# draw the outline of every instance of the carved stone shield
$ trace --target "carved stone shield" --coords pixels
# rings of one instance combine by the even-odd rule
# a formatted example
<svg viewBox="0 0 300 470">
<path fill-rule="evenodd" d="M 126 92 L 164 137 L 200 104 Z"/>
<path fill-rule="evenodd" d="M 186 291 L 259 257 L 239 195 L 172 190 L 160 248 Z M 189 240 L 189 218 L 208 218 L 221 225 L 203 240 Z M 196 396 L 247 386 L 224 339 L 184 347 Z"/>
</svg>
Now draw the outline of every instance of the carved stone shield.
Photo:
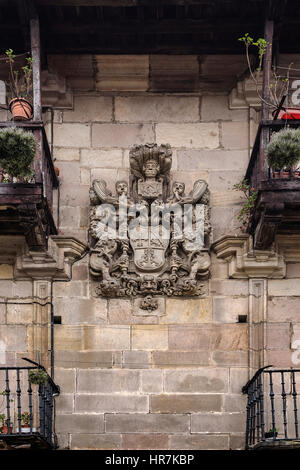
<svg viewBox="0 0 300 470">
<path fill-rule="evenodd" d="M 134 263 L 137 268 L 141 271 L 148 272 L 158 272 L 164 267 L 166 259 L 166 251 L 170 241 L 166 238 L 153 236 L 149 228 L 148 234 L 148 238 L 140 239 L 142 238 L 130 238 L 130 243 L 134 253 L 133 258 Z"/>
</svg>

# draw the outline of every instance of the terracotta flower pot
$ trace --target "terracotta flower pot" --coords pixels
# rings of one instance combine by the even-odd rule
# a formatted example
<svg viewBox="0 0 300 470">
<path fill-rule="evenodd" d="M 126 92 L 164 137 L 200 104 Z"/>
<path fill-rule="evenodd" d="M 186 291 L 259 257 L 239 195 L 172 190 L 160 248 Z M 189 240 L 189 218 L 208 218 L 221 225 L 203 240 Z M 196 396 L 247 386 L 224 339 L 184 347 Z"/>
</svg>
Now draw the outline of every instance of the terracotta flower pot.
<svg viewBox="0 0 300 470">
<path fill-rule="evenodd" d="M 300 171 L 296 170 L 294 172 L 294 177 L 295 179 L 299 179 L 300 177 Z"/>
<path fill-rule="evenodd" d="M 274 170 L 273 173 L 273 178 L 275 179 L 279 179 L 280 177 L 280 171 L 276 170 Z"/>
<path fill-rule="evenodd" d="M 8 426 L 6 425 L 5 424 L 2 428 L 2 429 L 1 433 L 4 434 L 8 434 Z M 14 427 L 10 426 L 10 433 L 12 433 L 13 428 Z"/>
<path fill-rule="evenodd" d="M 13 98 L 9 103 L 9 109 L 11 112 L 13 116 L 13 120 L 18 121 L 30 120 L 33 116 L 33 108 L 32 106 L 26 99 L 22 98 Z"/>
<path fill-rule="evenodd" d="M 290 171 L 283 170 L 285 171 L 282 172 L 282 176 L 285 180 L 286 179 L 290 178 Z"/>
</svg>

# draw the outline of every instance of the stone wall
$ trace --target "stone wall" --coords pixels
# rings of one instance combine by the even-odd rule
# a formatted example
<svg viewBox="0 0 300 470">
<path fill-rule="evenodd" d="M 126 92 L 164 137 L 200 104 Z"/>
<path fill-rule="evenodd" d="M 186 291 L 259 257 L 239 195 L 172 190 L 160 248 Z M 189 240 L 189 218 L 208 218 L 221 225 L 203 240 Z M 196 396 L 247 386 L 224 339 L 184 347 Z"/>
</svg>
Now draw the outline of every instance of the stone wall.
<svg viewBox="0 0 300 470">
<path fill-rule="evenodd" d="M 61 385 L 62 395 L 57 400 L 57 429 L 60 445 L 75 448 L 229 449 L 243 447 L 245 420 L 245 398 L 241 394 L 241 386 L 248 380 L 248 324 L 238 322 L 238 316 L 248 314 L 248 280 L 228 280 L 226 263 L 216 259 L 212 252 L 212 274 L 210 282 L 210 295 L 204 299 L 167 299 L 161 315 L 140 316 L 132 300 L 96 298 L 88 273 L 88 257 L 74 265 L 72 282 L 54 284 L 55 313 L 62 316 L 62 325 L 55 325 L 55 380 Z M 169 94 L 117 94 L 77 93 L 74 97 L 74 110 L 56 111 L 54 127 L 54 155 L 60 171 L 60 230 L 63 235 L 71 235 L 87 242 L 89 203 L 89 185 L 94 178 L 107 179 L 109 189 L 113 190 L 116 179 L 128 179 L 129 150 L 134 144 L 150 142 L 169 143 L 173 151 L 172 178 L 185 182 L 188 193 L 195 179 L 203 178 L 208 182 L 211 196 L 212 241 L 227 233 L 240 234 L 237 217 L 242 197 L 231 187 L 243 177 L 248 161 L 249 122 L 247 110 L 228 110 L 228 96 L 189 96 Z"/>
<path fill-rule="evenodd" d="M 88 256 L 74 264 L 70 282 L 53 282 L 54 314 L 61 317 L 61 323 L 54 326 L 55 352 L 55 380 L 61 387 L 61 394 L 56 400 L 56 430 L 61 448 L 124 449 L 242 449 L 244 444 L 246 398 L 241 393 L 241 388 L 259 365 L 270 363 L 276 366 L 292 366 L 292 344 L 300 331 L 296 309 L 300 301 L 299 261 L 284 248 L 279 248 L 285 268 L 266 272 L 261 269 L 249 280 L 249 272 L 239 268 L 232 276 L 229 259 L 220 257 L 215 250 L 211 250 L 211 274 L 208 297 L 199 299 L 166 299 L 157 315 L 140 315 L 133 300 L 97 298 L 88 271 Z M 55 217 L 62 237 L 75 237 L 87 244 L 90 182 L 96 178 L 104 178 L 112 191 L 116 179 L 128 179 L 129 149 L 135 144 L 150 142 L 169 143 L 173 151 L 172 178 L 186 183 L 187 193 L 196 179 L 203 178 L 209 183 L 211 202 L 212 243 L 227 235 L 244 242 L 237 218 L 243 197 L 231 187 L 243 178 L 249 159 L 249 146 L 253 141 L 257 124 L 256 113 L 245 109 L 229 110 L 227 95 L 215 95 L 108 92 L 103 93 L 83 91 L 74 93 L 74 110 L 54 110 L 54 156 L 60 172 L 60 190 L 56 197 Z M 34 357 L 48 349 L 48 336 L 33 348 L 29 338 L 34 318 L 31 310 L 22 314 L 20 307 L 0 306 L 1 338 L 7 351 L 6 363 L 17 360 L 23 352 L 33 351 Z M 6 298 L 32 298 L 35 280 L 15 280 L 11 262 L 0 266 L 0 295 Z M 50 141 L 50 112 L 44 116 Z M 241 318 L 246 316 L 249 322 L 241 324 Z M 257 265 L 264 267 L 267 263 L 259 261 Z M 33 338 L 39 337 L 36 329 Z M 300 246 L 296 239 L 293 246 Z"/>
</svg>

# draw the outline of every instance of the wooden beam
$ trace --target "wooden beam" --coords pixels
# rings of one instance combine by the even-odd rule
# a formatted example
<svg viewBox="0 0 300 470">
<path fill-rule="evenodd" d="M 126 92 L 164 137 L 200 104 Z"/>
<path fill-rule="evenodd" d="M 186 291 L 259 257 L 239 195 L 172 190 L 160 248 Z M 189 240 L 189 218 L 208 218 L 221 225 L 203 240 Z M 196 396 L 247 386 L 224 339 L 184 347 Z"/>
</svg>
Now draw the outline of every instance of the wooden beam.
<svg viewBox="0 0 300 470">
<path fill-rule="evenodd" d="M 193 4 L 202 5 L 209 5 L 212 3 L 217 3 L 221 4 L 225 0 L 38 0 L 38 4 L 41 6 L 54 6 L 54 5 L 63 7 L 64 6 L 109 6 L 113 7 L 124 6 L 161 6 L 165 4 L 168 5 L 189 5 Z M 258 0 L 262 5 L 264 2 L 264 0 Z"/>
<path fill-rule="evenodd" d="M 30 4 L 30 27 L 31 49 L 31 53 L 33 60 L 33 97 L 34 119 L 40 121 L 42 118 L 41 93 L 41 65 L 40 42 L 40 32 L 39 19 L 33 0 Z"/>
</svg>

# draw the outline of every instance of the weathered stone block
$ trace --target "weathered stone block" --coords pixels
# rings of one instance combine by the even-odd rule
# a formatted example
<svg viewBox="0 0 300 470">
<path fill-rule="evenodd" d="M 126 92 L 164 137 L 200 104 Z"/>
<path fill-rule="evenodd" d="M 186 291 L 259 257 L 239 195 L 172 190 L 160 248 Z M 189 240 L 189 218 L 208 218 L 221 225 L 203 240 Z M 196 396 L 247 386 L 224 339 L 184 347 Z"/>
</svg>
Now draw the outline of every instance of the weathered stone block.
<svg viewBox="0 0 300 470">
<path fill-rule="evenodd" d="M 75 207 L 79 206 L 83 207 L 84 206 L 88 208 L 89 204 L 89 186 L 85 185 L 76 185 L 76 191 L 74 191 L 74 185 L 70 184 L 64 184 L 61 188 L 61 201 L 62 205 L 67 206 Z"/>
<path fill-rule="evenodd" d="M 60 213 L 60 227 L 67 227 L 78 228 L 80 225 L 80 209 L 79 207 L 75 207 L 65 206 L 61 205 L 59 209 Z"/>
<path fill-rule="evenodd" d="M 82 149 L 81 154 L 81 165 L 86 167 L 93 168 L 117 168 L 122 167 L 122 160 L 123 156 L 122 154 L 122 150 L 118 149 L 111 150 L 89 149 Z"/>
<path fill-rule="evenodd" d="M 201 102 L 201 121 L 214 121 L 219 120 L 226 121 L 224 120 L 239 121 L 247 121 L 247 110 L 243 109 L 234 109 L 236 110 L 229 109 L 228 95 L 207 95 L 202 97 Z"/>
<path fill-rule="evenodd" d="M 230 151 L 228 150 L 221 149 L 217 150 L 180 150 L 177 152 L 178 164 L 178 170 L 202 170 L 206 169 L 213 170 L 219 170 L 219 176 L 223 175 L 223 170 L 234 170 L 236 175 L 237 170 L 242 171 L 246 170 L 249 158 L 247 151 L 235 150 Z M 221 187 L 215 187 L 210 189 L 221 190 Z M 224 188 L 224 190 L 232 189 L 232 186 Z M 228 171 L 224 173 L 228 176 Z"/>
<path fill-rule="evenodd" d="M 60 351 L 55 354 L 55 364 L 57 367 L 70 368 L 93 368 L 97 367 L 104 368 L 113 368 L 113 351 L 83 351 L 79 352 L 74 350 L 75 351 Z"/>
<path fill-rule="evenodd" d="M 9 280 L 0 280 L 0 297 L 13 297 L 13 282 Z"/>
<path fill-rule="evenodd" d="M 244 177 L 244 172 L 240 170 L 228 170 L 219 168 L 219 170 L 214 169 L 210 171 L 209 176 L 209 187 L 211 191 L 229 191 L 233 189 L 233 185 L 240 182 Z M 245 162 L 243 162 L 243 165 L 246 164 L 246 159 L 247 155 L 245 151 L 232 151 L 233 155 L 237 155 L 238 153 L 243 156 L 243 161 L 245 158 Z M 229 151 L 223 151 L 223 155 L 227 157 L 226 161 L 228 165 L 233 165 L 230 161 L 229 155 Z M 238 163 L 240 168 L 241 162 Z"/>
<path fill-rule="evenodd" d="M 19 305 L 13 304 L 9 305 L 8 303 L 7 308 L 7 324 L 32 324 L 33 322 L 33 305 L 29 305 L 23 304 L 25 305 L 17 304 Z"/>
<path fill-rule="evenodd" d="M 121 449 L 121 443 L 122 441 L 121 436 L 116 435 L 104 434 L 90 434 L 92 433 L 86 434 L 76 433 L 71 435 L 71 441 L 70 448 L 75 450 L 78 449 L 82 450 L 84 449 L 97 450 L 95 449 L 102 450 L 116 450 Z"/>
<path fill-rule="evenodd" d="M 209 368 L 200 368 L 196 370 L 166 370 L 165 375 L 165 391 L 169 393 L 172 392 L 201 393 L 211 393 L 218 392 L 216 393 L 226 392 L 228 389 L 228 370 L 223 368 L 207 369 Z"/>
<path fill-rule="evenodd" d="M 56 159 L 58 162 L 63 161 L 79 161 L 80 159 L 80 152 L 78 148 L 70 148 L 54 147 L 53 150 L 53 155 Z"/>
<path fill-rule="evenodd" d="M 222 280 L 211 279 L 210 284 L 210 292 L 217 295 L 221 295 L 230 296 L 228 295 L 237 296 L 248 296 L 249 292 L 248 280 L 238 280 L 234 279 Z"/>
<path fill-rule="evenodd" d="M 73 266 L 72 271 L 72 278 L 74 281 L 79 280 L 87 280 L 88 278 L 88 268 L 87 264 L 77 264 Z"/>
<path fill-rule="evenodd" d="M 80 171 L 80 183 L 83 185 L 90 185 L 91 183 L 91 172 L 89 168 L 81 168 Z"/>
<path fill-rule="evenodd" d="M 160 323 L 165 323 L 169 324 L 176 323 L 207 323 L 211 322 L 212 318 L 212 301 L 210 297 L 206 298 L 200 299 L 166 299 L 166 316 L 160 319 Z"/>
<path fill-rule="evenodd" d="M 132 324 L 132 304 L 130 300 L 124 299 L 109 299 L 108 304 L 108 316 L 110 324 Z"/>
<path fill-rule="evenodd" d="M 175 124 L 160 123 L 156 125 L 156 139 L 158 144 L 168 142 L 172 147 L 187 148 L 203 148 L 214 149 L 219 147 L 219 133 L 218 124 L 214 123 Z"/>
<path fill-rule="evenodd" d="M 27 331 L 26 326 L 20 325 L 2 325 L 0 329 L 0 340 L 5 346 L 5 350 L 2 346 L 2 351 L 27 351 Z"/>
<path fill-rule="evenodd" d="M 268 302 L 268 322 L 297 322 L 299 319 L 299 314 L 298 314 L 300 307 L 300 297 L 294 297 L 275 297 L 271 298 Z"/>
<path fill-rule="evenodd" d="M 211 206 L 214 207 L 226 207 L 234 205 L 241 205 L 243 204 L 245 200 L 242 194 L 238 192 L 234 191 L 214 191 L 216 192 L 211 192 L 210 198 Z"/>
<path fill-rule="evenodd" d="M 13 284 L 13 297 L 32 297 L 33 293 L 33 285 L 32 281 L 15 281 Z"/>
<path fill-rule="evenodd" d="M 190 122 L 199 120 L 199 97 L 193 97 L 165 96 L 144 96 L 122 97 L 115 97 L 115 120 L 123 122 L 182 122 Z"/>
<path fill-rule="evenodd" d="M 61 162 L 57 162 L 56 165 L 58 167 L 59 171 L 59 180 L 62 185 L 65 184 L 76 184 L 76 185 L 80 183 L 80 169 L 79 162 L 74 162 L 76 161 L 68 162 L 65 161 Z"/>
<path fill-rule="evenodd" d="M 228 441 L 229 440 L 228 435 L 214 434 L 194 434 L 190 435 L 170 435 L 170 449 L 175 450 L 228 450 L 229 446 Z"/>
<path fill-rule="evenodd" d="M 225 149 L 248 149 L 248 122 L 222 122 L 222 144 Z"/>
<path fill-rule="evenodd" d="M 161 393 L 163 389 L 163 372 L 160 370 L 146 370 L 142 371 L 141 372 L 141 388 L 142 392 L 147 393 Z"/>
<path fill-rule="evenodd" d="M 56 367 L 55 372 L 55 379 L 56 381 L 59 385 L 61 389 L 62 393 L 70 393 L 75 392 L 76 384 L 76 370 L 74 369 L 70 369 L 60 368 Z"/>
<path fill-rule="evenodd" d="M 165 394 L 163 395 L 152 395 L 150 398 L 150 412 L 167 413 L 189 413 L 205 411 L 221 411 L 222 407 L 222 395 L 220 394 L 213 395 L 207 394 L 198 395 L 194 394 L 189 395 L 185 394 Z"/>
<path fill-rule="evenodd" d="M 118 370 L 108 370 L 88 369 L 80 370 L 79 368 L 77 376 L 77 389 L 78 393 L 106 393 L 110 392 L 113 393 L 125 391 L 128 393 L 139 391 L 140 375 L 139 371 L 127 370 L 122 369 Z"/>
<path fill-rule="evenodd" d="M 13 277 L 13 266 L 8 264 L 0 264 L 0 279 L 12 279 Z"/>
<path fill-rule="evenodd" d="M 267 345 L 266 345 L 268 349 L 288 349 L 291 343 L 291 339 L 290 324 L 288 323 L 273 323 L 267 325 Z"/>
<path fill-rule="evenodd" d="M 168 327 L 163 325 L 133 325 L 132 328 L 132 349 L 151 350 L 164 350 L 168 348 Z"/>
<path fill-rule="evenodd" d="M 147 413 L 149 409 L 149 400 L 147 396 L 137 395 L 130 395 L 100 394 L 102 395 L 77 394 L 75 397 L 75 412 L 92 413 Z M 105 430 L 109 431 L 107 425 Z"/>
<path fill-rule="evenodd" d="M 243 386 L 246 384 L 250 377 L 249 376 L 249 372 L 248 367 L 241 368 L 237 367 L 233 367 L 229 369 L 229 376 L 230 392 L 233 393 L 240 394 Z"/>
<path fill-rule="evenodd" d="M 74 434 L 75 433 L 99 433 L 104 432 L 104 415 L 86 414 L 77 414 L 58 414 L 56 420 L 56 425 L 57 431 L 62 433 L 66 432 Z"/>
<path fill-rule="evenodd" d="M 123 363 L 124 367 L 128 368 L 137 369 L 142 369 L 149 368 L 150 366 L 150 353 L 145 351 L 124 351 L 123 354 Z"/>
<path fill-rule="evenodd" d="M 106 415 L 106 431 L 113 433 L 136 433 L 140 432 L 145 433 L 180 433 L 189 432 L 190 428 L 190 418 L 188 415 L 180 414 L 153 414 L 149 413 L 145 414 L 123 414 L 110 414 Z"/>
<path fill-rule="evenodd" d="M 76 281 L 72 279 L 72 281 L 70 282 L 60 282 L 54 283 L 53 289 L 53 293 L 55 297 L 68 297 L 66 298 L 75 297 L 87 297 L 88 293 L 88 283 L 85 281 Z M 102 300 L 104 299 L 100 299 L 100 304 Z"/>
<path fill-rule="evenodd" d="M 95 350 L 109 350 L 113 351 L 126 350 L 130 349 L 130 327 L 121 326 L 120 328 L 111 326 L 112 327 L 97 327 L 93 328 L 89 327 L 84 330 L 84 349 Z"/>
<path fill-rule="evenodd" d="M 97 325 L 100 323 L 106 323 L 107 319 L 106 316 L 107 300 L 103 298 L 95 300 L 90 298 L 70 297 L 61 297 L 63 298 L 55 297 L 54 304 L 57 312 L 58 310 L 62 318 L 63 324 L 71 325 L 80 324 Z M 76 293 L 76 287 L 75 285 L 73 292 Z M 76 284 L 82 281 L 74 281 Z M 65 283 L 63 283 L 63 287 L 65 287 Z M 68 292 L 67 288 L 66 292 Z"/>
<path fill-rule="evenodd" d="M 210 347 L 210 327 L 204 328 L 203 329 L 202 325 L 182 325 L 178 326 L 169 326 L 169 350 L 195 351 L 202 350 L 207 351 Z"/>
<path fill-rule="evenodd" d="M 239 315 L 248 315 L 248 297 L 241 297 L 237 298 L 227 296 L 229 297 L 213 297 L 213 322 L 230 323 L 237 323 Z"/>
<path fill-rule="evenodd" d="M 129 450 L 165 450 L 169 448 L 169 434 L 139 434 L 133 433 L 135 434 L 124 434 L 122 437 L 122 449 Z"/>
<path fill-rule="evenodd" d="M 233 433 L 243 432 L 245 427 L 245 413 L 199 413 L 191 416 L 191 433 L 197 432 L 214 433 L 212 432 L 227 433 Z"/>
<path fill-rule="evenodd" d="M 154 138 L 153 128 L 151 124 L 96 124 L 98 123 L 92 125 L 92 147 L 116 147 L 127 148 L 137 144 L 143 144 L 147 142 L 153 142 Z"/>
<path fill-rule="evenodd" d="M 96 89 L 102 91 L 102 90 L 115 91 L 146 91 L 148 88 L 149 62 L 149 55 L 95 55 L 98 71 L 96 81 Z"/>
<path fill-rule="evenodd" d="M 183 368 L 183 367 L 187 368 L 191 367 L 209 365 L 210 359 L 210 355 L 208 351 L 186 351 L 188 352 L 181 351 L 179 352 L 163 351 L 152 352 L 152 362 L 154 366 L 163 368 L 172 367 Z"/>
<path fill-rule="evenodd" d="M 230 437 L 230 450 L 244 450 L 245 448 L 245 434 L 243 433 L 239 433 L 241 434 L 231 434 Z"/>
<path fill-rule="evenodd" d="M 286 279 L 276 280 L 272 279 L 268 281 L 268 295 L 271 296 L 300 296 L 300 284 L 299 279 Z"/>
<path fill-rule="evenodd" d="M 226 325 L 215 325 L 212 331 L 211 340 L 211 348 L 214 352 L 214 350 L 226 351 L 243 350 L 248 350 L 248 324 L 242 324 Z"/>
<path fill-rule="evenodd" d="M 223 396 L 224 400 L 224 411 L 227 412 L 240 412 L 246 410 L 247 400 L 247 395 L 243 395 L 241 394 L 237 395 L 231 394 L 227 394 Z"/>
<path fill-rule="evenodd" d="M 248 364 L 248 351 L 242 351 L 238 350 L 240 351 L 216 351 L 212 353 L 212 362 L 214 363 L 218 366 L 247 366 Z"/>
<path fill-rule="evenodd" d="M 60 325 L 58 323 L 55 327 L 54 344 L 54 349 L 57 351 L 61 350 L 66 351 L 73 351 L 73 350 L 77 351 L 82 349 L 83 333 L 83 327 L 80 325 Z"/>
<path fill-rule="evenodd" d="M 287 268 L 286 277 L 289 278 L 300 278 L 300 263 L 287 263 L 286 268 Z"/>
<path fill-rule="evenodd" d="M 68 393 L 70 394 L 61 393 L 56 399 L 55 401 L 56 405 L 56 410 L 57 414 L 62 413 L 73 413 L 74 409 L 75 400 L 74 398 L 74 394 Z"/>
<path fill-rule="evenodd" d="M 90 147 L 90 125 L 84 124 L 70 123 L 64 124 L 54 124 L 54 145 L 61 147 Z"/>
<path fill-rule="evenodd" d="M 221 237 L 229 233 L 234 236 L 234 235 L 238 235 L 241 233 L 240 222 L 238 219 L 238 216 L 241 209 L 237 206 L 230 207 L 211 207 L 211 220 L 213 240 L 214 241 L 218 240 Z"/>
<path fill-rule="evenodd" d="M 63 122 L 80 122 L 111 121 L 112 117 L 112 98 L 107 96 L 107 97 L 97 95 L 93 96 L 89 95 L 89 96 L 84 95 L 84 96 L 74 96 L 74 110 L 65 110 L 63 114 Z"/>
</svg>

